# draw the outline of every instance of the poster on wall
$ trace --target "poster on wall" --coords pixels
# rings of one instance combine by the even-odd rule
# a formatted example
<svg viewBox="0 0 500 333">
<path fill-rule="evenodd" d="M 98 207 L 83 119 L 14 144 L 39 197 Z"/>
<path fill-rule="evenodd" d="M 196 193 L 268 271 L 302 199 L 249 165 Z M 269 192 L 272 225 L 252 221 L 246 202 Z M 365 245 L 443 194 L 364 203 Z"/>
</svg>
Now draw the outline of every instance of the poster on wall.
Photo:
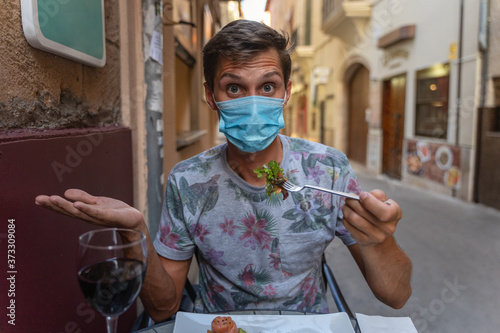
<svg viewBox="0 0 500 333">
<path fill-rule="evenodd" d="M 406 159 L 407 172 L 412 175 L 428 179 L 441 184 L 450 189 L 457 190 L 461 189 L 462 175 L 460 160 L 460 149 L 456 147 L 443 144 L 426 142 L 417 140 L 408 140 Z"/>
<path fill-rule="evenodd" d="M 31 46 L 90 66 L 101 67 L 106 64 L 104 14 L 104 5 L 103 0 L 87 0 L 83 1 L 63 0 L 21 0 L 22 25 L 25 37 Z"/>
</svg>

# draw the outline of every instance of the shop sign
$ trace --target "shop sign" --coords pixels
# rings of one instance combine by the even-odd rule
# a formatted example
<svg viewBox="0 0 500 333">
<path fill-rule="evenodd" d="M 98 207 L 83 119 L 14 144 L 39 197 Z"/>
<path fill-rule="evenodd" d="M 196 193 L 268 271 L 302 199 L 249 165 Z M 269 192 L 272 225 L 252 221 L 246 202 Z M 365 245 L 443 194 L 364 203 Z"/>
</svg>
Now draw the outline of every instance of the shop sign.
<svg viewBox="0 0 500 333">
<path fill-rule="evenodd" d="M 87 0 L 83 1 L 65 0 L 21 0 L 22 25 L 25 36 L 30 45 L 36 48 L 92 66 L 103 67 L 106 61 L 105 42 L 104 9 L 103 0 Z"/>
<path fill-rule="evenodd" d="M 402 64 L 402 61 L 406 61 L 408 59 L 409 53 L 407 50 L 401 49 L 396 49 L 396 50 L 384 52 L 384 54 L 382 60 L 382 65 L 385 67 L 393 68 L 398 67 Z"/>
</svg>

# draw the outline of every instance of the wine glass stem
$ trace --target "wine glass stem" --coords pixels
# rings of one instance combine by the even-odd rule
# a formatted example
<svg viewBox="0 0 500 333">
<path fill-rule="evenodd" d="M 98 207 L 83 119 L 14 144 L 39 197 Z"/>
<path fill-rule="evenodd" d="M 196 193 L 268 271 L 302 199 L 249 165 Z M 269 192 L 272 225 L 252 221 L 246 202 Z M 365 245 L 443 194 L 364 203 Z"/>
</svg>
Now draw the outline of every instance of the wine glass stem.
<svg viewBox="0 0 500 333">
<path fill-rule="evenodd" d="M 117 332 L 117 328 L 118 316 L 106 316 L 107 333 L 115 333 Z"/>
</svg>

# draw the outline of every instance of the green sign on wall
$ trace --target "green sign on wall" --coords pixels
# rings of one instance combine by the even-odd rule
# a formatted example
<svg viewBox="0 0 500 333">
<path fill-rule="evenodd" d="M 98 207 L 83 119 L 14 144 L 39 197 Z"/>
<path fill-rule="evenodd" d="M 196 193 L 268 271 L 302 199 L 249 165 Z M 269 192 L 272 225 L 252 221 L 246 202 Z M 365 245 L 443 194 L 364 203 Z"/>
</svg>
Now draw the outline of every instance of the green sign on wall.
<svg viewBox="0 0 500 333">
<path fill-rule="evenodd" d="M 103 67 L 106 61 L 104 19 L 104 7 L 103 0 L 21 0 L 22 22 L 25 36 L 31 46 L 92 66 Z"/>
</svg>

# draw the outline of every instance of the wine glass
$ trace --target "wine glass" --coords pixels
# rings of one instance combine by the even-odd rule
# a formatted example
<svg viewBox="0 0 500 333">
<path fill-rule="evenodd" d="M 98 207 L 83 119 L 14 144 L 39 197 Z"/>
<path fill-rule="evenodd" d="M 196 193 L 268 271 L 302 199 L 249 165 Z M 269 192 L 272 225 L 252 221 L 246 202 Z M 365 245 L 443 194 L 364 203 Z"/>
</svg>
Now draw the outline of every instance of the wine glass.
<svg viewBox="0 0 500 333">
<path fill-rule="evenodd" d="M 137 297 L 142 286 L 146 270 L 147 256 L 146 236 L 141 232 L 133 230 L 116 228 L 94 230 L 83 234 L 79 238 L 78 263 L 78 280 L 82 291 L 85 297 L 95 310 L 106 317 L 107 333 L 116 333 L 118 316 L 127 310 Z"/>
</svg>

